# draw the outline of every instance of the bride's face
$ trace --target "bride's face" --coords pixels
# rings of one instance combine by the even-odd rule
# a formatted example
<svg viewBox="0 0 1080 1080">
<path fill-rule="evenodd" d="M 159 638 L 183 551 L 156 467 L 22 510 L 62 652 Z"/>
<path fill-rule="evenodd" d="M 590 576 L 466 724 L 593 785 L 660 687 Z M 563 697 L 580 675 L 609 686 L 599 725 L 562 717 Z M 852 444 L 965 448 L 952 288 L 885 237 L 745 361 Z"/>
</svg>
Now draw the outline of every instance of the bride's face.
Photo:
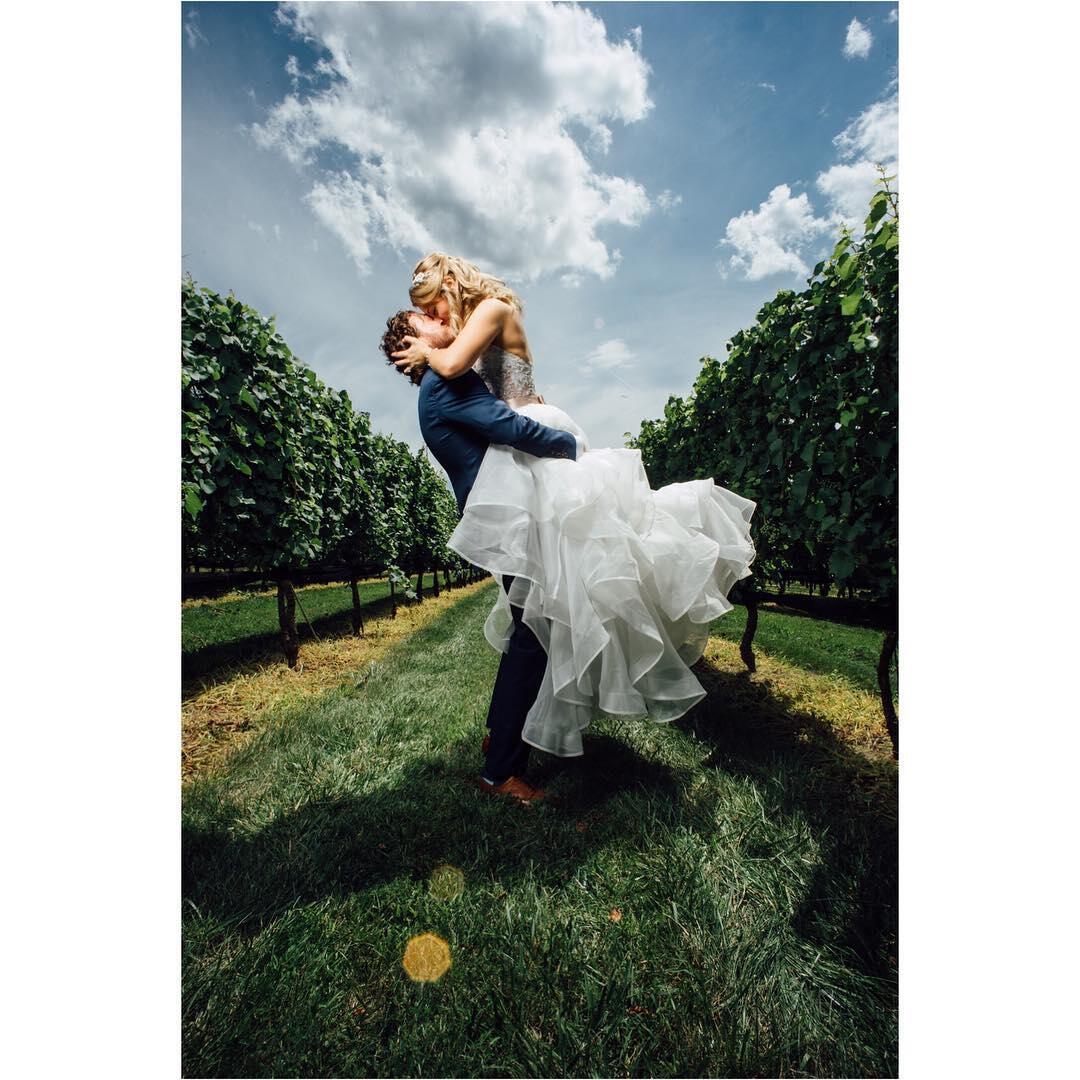
<svg viewBox="0 0 1080 1080">
<path fill-rule="evenodd" d="M 446 296 L 436 296 L 435 299 L 423 306 L 420 310 L 427 315 L 429 319 L 434 319 L 446 326 L 450 325 L 450 307 L 446 301 Z"/>
<path fill-rule="evenodd" d="M 444 296 L 440 294 L 430 304 L 423 305 L 421 309 L 428 318 L 437 320 L 444 325 L 449 325 L 450 312 L 448 303 Z"/>
<path fill-rule="evenodd" d="M 421 305 L 421 309 L 429 318 L 436 319 L 445 325 L 449 326 L 450 314 L 449 304 L 442 292 L 427 304 Z M 454 275 L 447 273 L 443 279 L 443 287 L 453 289 L 456 283 Z"/>
</svg>

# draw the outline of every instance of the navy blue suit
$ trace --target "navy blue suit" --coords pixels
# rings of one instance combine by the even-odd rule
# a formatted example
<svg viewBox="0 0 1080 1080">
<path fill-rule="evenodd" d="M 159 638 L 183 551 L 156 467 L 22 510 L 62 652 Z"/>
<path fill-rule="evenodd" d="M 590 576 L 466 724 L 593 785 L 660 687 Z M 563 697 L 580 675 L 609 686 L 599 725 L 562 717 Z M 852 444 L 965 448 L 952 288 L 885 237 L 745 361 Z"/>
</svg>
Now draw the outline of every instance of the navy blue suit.
<svg viewBox="0 0 1080 1080">
<path fill-rule="evenodd" d="M 492 395 L 478 374 L 471 370 L 454 379 L 444 379 L 430 368 L 425 370 L 419 389 L 418 411 L 421 431 L 430 450 L 448 474 L 456 496 L 459 512 L 463 511 L 488 446 L 492 443 L 507 445 L 535 456 L 577 459 L 577 441 L 572 433 L 548 427 L 521 415 Z M 522 776 L 528 763 L 529 746 L 520 739 L 525 719 L 539 691 L 546 665 L 546 654 L 533 633 L 522 621 L 522 609 L 511 606 L 514 627 L 500 663 L 487 720 L 491 738 L 485 769 L 486 777 L 498 784 L 512 775 Z M 512 577 L 504 576 L 503 585 L 508 590 Z"/>
<path fill-rule="evenodd" d="M 488 446 L 492 443 L 504 444 L 537 457 L 561 457 L 576 460 L 577 444 L 574 434 L 548 427 L 518 413 L 492 394 L 478 374 L 471 370 L 454 379 L 445 379 L 429 368 L 424 372 L 419 389 L 418 413 L 421 432 L 430 450 L 448 474 L 457 500 L 459 513 L 463 510 Z"/>
</svg>

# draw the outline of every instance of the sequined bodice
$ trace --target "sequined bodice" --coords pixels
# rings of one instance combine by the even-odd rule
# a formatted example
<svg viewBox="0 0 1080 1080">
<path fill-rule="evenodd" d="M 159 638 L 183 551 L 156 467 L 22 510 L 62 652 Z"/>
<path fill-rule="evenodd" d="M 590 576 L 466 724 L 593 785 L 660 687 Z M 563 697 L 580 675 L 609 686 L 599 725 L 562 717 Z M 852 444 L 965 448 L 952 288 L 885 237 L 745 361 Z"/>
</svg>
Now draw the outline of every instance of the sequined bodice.
<svg viewBox="0 0 1080 1080">
<path fill-rule="evenodd" d="M 491 391 L 493 395 L 507 402 L 520 401 L 535 401 L 538 397 L 532 373 L 532 363 L 493 344 L 478 358 L 473 367 Z"/>
</svg>

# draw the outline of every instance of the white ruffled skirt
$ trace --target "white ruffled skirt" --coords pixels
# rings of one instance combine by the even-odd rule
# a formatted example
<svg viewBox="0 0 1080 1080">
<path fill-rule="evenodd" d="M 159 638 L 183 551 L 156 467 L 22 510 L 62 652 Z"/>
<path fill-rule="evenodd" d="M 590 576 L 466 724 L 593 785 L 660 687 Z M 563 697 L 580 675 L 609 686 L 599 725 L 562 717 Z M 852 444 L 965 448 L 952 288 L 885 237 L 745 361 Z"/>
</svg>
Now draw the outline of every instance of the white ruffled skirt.
<svg viewBox="0 0 1080 1080">
<path fill-rule="evenodd" d="M 690 668 L 703 654 L 711 621 L 733 608 L 726 596 L 736 581 L 749 575 L 755 552 L 748 527 L 756 504 L 706 479 L 671 484 L 652 491 L 637 449 L 590 449 L 577 460 L 535 457 L 495 444 L 487 451 L 459 523 L 447 545 L 473 565 L 515 579 L 508 597 L 502 588 L 484 627 L 492 647 L 504 653 L 512 630 L 511 604 L 523 608 L 523 619 L 542 644 L 549 658 L 541 688 L 526 720 L 521 738 L 532 746 L 561 757 L 583 754 L 581 734 L 596 712 L 668 722 L 683 715 L 706 695 Z M 533 403 L 517 410 L 544 424 L 571 432 L 586 442 L 584 432 L 561 408 Z"/>
</svg>

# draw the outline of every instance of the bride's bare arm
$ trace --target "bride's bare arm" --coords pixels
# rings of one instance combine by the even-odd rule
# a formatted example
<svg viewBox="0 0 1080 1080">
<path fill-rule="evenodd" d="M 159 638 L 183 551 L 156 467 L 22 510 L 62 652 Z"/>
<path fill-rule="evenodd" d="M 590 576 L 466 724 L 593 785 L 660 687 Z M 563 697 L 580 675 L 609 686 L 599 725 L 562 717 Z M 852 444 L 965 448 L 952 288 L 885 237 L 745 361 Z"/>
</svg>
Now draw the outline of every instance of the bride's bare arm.
<svg viewBox="0 0 1080 1080">
<path fill-rule="evenodd" d="M 501 331 L 511 308 L 500 300 L 485 299 L 478 305 L 453 343 L 448 348 L 434 349 L 412 336 L 402 338 L 408 347 L 393 354 L 396 367 L 408 370 L 425 363 L 445 378 L 454 378 L 468 371 Z"/>
</svg>

